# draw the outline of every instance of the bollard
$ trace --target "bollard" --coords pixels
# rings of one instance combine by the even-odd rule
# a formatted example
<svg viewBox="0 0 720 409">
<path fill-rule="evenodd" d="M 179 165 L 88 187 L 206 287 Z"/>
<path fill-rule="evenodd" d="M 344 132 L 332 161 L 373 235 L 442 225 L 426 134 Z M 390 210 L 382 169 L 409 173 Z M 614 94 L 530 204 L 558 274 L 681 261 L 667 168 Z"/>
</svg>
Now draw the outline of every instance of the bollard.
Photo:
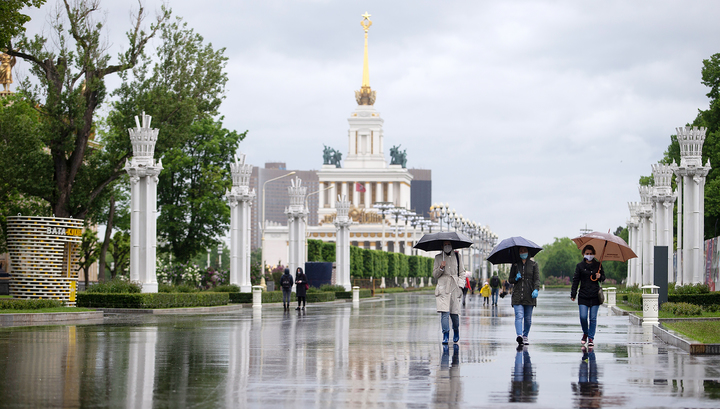
<svg viewBox="0 0 720 409">
<path fill-rule="evenodd" d="M 359 293 L 360 287 L 358 286 L 354 286 L 352 289 L 352 299 L 353 303 L 359 303 L 360 297 Z"/>
<path fill-rule="evenodd" d="M 545 291 L 545 286 L 543 283 L 542 288 L 542 290 Z"/>
<path fill-rule="evenodd" d="M 253 307 L 258 307 L 258 308 L 262 307 L 262 289 L 263 287 L 259 285 L 255 285 L 257 286 L 252 286 L 253 302 Z"/>
<path fill-rule="evenodd" d="M 386 286 L 385 277 L 383 277 L 385 276 L 381 277 L 381 281 L 380 288 L 382 289 L 386 288 Z"/>
<path fill-rule="evenodd" d="M 421 277 L 420 280 L 419 287 L 421 288 L 425 286 L 424 283 L 424 277 Z"/>
<path fill-rule="evenodd" d="M 643 302 L 643 325 L 656 325 L 659 323 L 658 316 L 659 305 L 658 300 L 659 295 L 658 290 L 660 287 L 653 285 L 646 285 L 641 287 L 643 292 L 642 296 Z"/>
<path fill-rule="evenodd" d="M 606 302 L 608 306 L 615 306 L 616 304 L 616 287 L 608 287 L 606 290 Z"/>
</svg>

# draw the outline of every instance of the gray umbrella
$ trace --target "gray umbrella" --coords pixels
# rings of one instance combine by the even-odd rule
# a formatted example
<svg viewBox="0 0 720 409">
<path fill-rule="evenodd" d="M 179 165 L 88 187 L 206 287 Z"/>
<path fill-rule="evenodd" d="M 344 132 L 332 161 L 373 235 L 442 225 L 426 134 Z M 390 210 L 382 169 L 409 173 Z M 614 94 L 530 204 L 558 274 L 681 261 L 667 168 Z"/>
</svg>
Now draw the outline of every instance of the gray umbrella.
<svg viewBox="0 0 720 409">
<path fill-rule="evenodd" d="M 473 243 L 472 239 L 459 232 L 439 232 L 426 234 L 414 245 L 414 248 L 426 251 L 441 251 L 443 247 L 443 243 L 447 241 L 451 242 L 453 249 L 464 248 L 470 247 Z"/>
</svg>

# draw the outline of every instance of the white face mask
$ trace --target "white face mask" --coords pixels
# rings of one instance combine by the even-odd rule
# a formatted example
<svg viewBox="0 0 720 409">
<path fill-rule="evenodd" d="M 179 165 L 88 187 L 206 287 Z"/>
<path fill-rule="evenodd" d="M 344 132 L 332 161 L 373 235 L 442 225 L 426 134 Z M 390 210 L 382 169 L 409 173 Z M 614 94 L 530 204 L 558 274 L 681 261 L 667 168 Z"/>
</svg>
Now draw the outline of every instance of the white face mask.
<svg viewBox="0 0 720 409">
<path fill-rule="evenodd" d="M 595 256 L 593 255 L 584 255 L 584 257 L 586 260 L 591 261 L 593 260 Z"/>
<path fill-rule="evenodd" d="M 443 247 L 443 251 L 446 253 L 450 253 L 452 250 L 452 246 L 449 244 L 445 244 Z"/>
</svg>

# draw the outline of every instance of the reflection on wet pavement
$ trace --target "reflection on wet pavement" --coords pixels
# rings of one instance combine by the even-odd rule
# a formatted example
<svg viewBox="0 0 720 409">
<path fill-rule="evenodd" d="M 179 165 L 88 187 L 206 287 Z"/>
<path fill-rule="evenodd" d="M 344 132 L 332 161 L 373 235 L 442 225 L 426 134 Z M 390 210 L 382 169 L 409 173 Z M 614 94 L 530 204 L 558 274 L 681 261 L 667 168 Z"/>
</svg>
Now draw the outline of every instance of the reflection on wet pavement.
<svg viewBox="0 0 720 409">
<path fill-rule="evenodd" d="M 459 345 L 441 346 L 440 322 L 432 293 L 397 294 L 362 301 L 357 307 L 350 303 L 311 304 L 305 311 L 285 311 L 273 305 L 221 314 L 192 316 L 107 316 L 102 325 L 81 325 L 5 328 L 0 330 L 0 397 L 0 407 L 313 407 L 328 408 L 351 407 L 544 407 L 548 408 L 607 407 L 720 407 L 720 356 L 690 356 L 653 338 L 651 333 L 631 324 L 626 317 L 608 315 L 607 309 L 601 306 L 595 349 L 581 350 L 577 306 L 569 300 L 567 291 L 543 291 L 533 316 L 532 345 L 516 350 L 512 310 L 507 299 L 496 307 L 482 306 L 480 296 L 470 296 L 460 322 L 462 336 Z"/>
</svg>

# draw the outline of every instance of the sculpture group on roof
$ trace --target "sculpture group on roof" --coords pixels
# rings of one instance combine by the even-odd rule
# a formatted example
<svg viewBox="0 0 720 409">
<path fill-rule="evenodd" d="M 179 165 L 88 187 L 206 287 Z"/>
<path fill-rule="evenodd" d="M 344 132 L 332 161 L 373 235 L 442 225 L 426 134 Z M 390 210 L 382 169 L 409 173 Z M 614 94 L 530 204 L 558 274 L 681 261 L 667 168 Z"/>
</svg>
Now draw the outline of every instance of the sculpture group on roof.
<svg viewBox="0 0 720 409">
<path fill-rule="evenodd" d="M 324 145 L 323 156 L 323 165 L 335 165 L 337 169 L 341 167 L 342 153 L 332 148 L 328 147 Z"/>
<path fill-rule="evenodd" d="M 404 168 L 406 168 L 406 164 L 407 160 L 406 155 L 406 150 L 400 151 L 400 145 L 396 146 L 393 146 L 390 150 L 391 161 L 391 165 L 400 165 Z"/>
</svg>

